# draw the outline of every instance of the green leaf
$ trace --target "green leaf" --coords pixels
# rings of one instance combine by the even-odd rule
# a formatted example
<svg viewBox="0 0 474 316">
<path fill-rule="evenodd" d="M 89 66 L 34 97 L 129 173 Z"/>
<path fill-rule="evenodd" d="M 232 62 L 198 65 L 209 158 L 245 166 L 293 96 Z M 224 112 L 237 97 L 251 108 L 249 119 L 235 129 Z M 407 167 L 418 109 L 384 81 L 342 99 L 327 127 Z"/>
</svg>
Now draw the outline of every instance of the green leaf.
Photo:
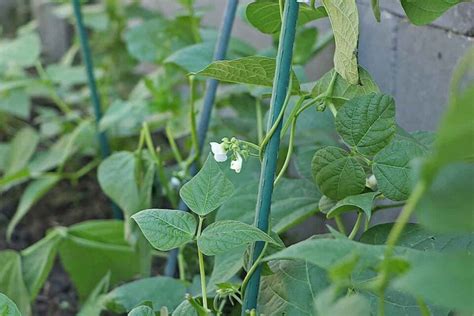
<svg viewBox="0 0 474 316">
<path fill-rule="evenodd" d="M 333 288 L 329 288 L 321 294 L 315 301 L 317 315 L 341 315 L 362 316 L 371 315 L 371 307 L 369 302 L 363 295 L 359 294 L 348 294 L 334 301 L 330 301 L 332 296 Z"/>
<path fill-rule="evenodd" d="M 428 1 L 422 0 L 401 0 L 402 6 L 409 19 L 413 24 L 418 25 L 422 25 L 431 23 L 452 7 L 464 1 L 462 0 L 432 0 Z"/>
<path fill-rule="evenodd" d="M 371 5 L 374 16 L 376 18 L 377 22 L 380 22 L 381 20 L 381 14 L 379 0 L 371 0 Z"/>
<path fill-rule="evenodd" d="M 338 74 L 337 73 L 331 95 L 329 96 L 329 100 L 335 104 L 336 108 L 340 108 L 345 102 L 359 96 L 363 96 L 372 93 L 377 93 L 380 91 L 377 85 L 366 70 L 359 66 L 359 84 L 353 85 Z M 331 80 L 334 75 L 335 70 L 333 69 L 321 77 L 316 83 L 312 90 L 312 96 L 316 97 L 326 92 L 330 85 Z"/>
<path fill-rule="evenodd" d="M 293 227 L 305 219 L 318 211 L 318 204 L 321 194 L 316 187 L 311 181 L 304 179 L 292 179 L 282 178 L 281 182 L 275 187 L 272 197 L 272 211 L 270 215 L 272 226 L 272 230 L 278 233 L 282 233 Z M 235 220 L 249 224 L 253 224 L 255 213 L 255 207 L 257 200 L 258 186 L 253 177 L 247 181 L 242 181 L 240 186 L 232 197 L 222 205 L 217 214 L 216 220 Z"/>
<path fill-rule="evenodd" d="M 19 204 L 13 217 L 9 223 L 7 229 L 6 235 L 8 240 L 10 240 L 14 230 L 17 225 L 21 220 L 28 212 L 35 203 L 39 200 L 59 182 L 60 176 L 56 174 L 52 174 L 48 175 L 44 175 L 37 179 L 36 179 L 29 183 L 22 195 Z"/>
<path fill-rule="evenodd" d="M 366 176 L 363 167 L 358 160 L 350 156 L 347 152 L 340 148 L 330 146 L 319 150 L 315 154 L 312 161 L 312 170 L 313 176 L 321 191 L 325 195 L 335 200 L 339 200 L 351 195 L 361 194 L 364 189 Z"/>
<path fill-rule="evenodd" d="M 293 56 L 293 63 L 302 65 L 306 64 L 313 55 L 313 47 L 315 46 L 318 36 L 318 31 L 314 26 L 309 28 L 305 28 L 298 31 L 296 35 L 295 46 Z"/>
<path fill-rule="evenodd" d="M 58 231 L 53 231 L 46 236 L 46 237 L 25 249 L 21 252 L 23 277 L 27 288 L 30 294 L 31 300 L 34 300 L 38 294 L 47 278 L 53 266 L 55 260 L 58 247 L 63 237 Z"/>
<path fill-rule="evenodd" d="M 22 273 L 21 258 L 17 252 L 12 250 L 5 250 L 0 252 L 0 292 L 9 297 L 17 306 L 23 316 L 31 316 L 30 298 L 28 290 L 24 282 Z"/>
<path fill-rule="evenodd" d="M 19 310 L 15 303 L 11 300 L 5 295 L 1 293 L 0 294 L 0 315 L 5 316 L 22 316 L 22 315 Z"/>
<path fill-rule="evenodd" d="M 474 232 L 474 220 L 473 215 L 474 195 L 471 190 L 474 186 L 474 164 L 460 163 L 458 164 L 451 164 L 441 169 L 431 185 L 418 203 L 416 209 L 416 214 L 421 224 L 426 226 L 433 231 L 442 232 Z"/>
<path fill-rule="evenodd" d="M 112 286 L 126 280 L 130 280 L 141 272 L 142 261 L 149 260 L 149 258 L 141 257 L 132 249 L 124 239 L 124 225 L 123 221 L 103 220 L 98 221 L 90 221 L 71 226 L 68 231 L 67 238 L 64 239 L 59 248 L 60 257 L 62 264 L 69 276 L 76 289 L 81 300 L 87 298 L 107 272 L 111 271 L 111 278 L 110 282 Z"/>
<path fill-rule="evenodd" d="M 138 211 L 150 207 L 151 203 L 151 192 L 155 171 L 153 162 L 146 164 L 139 156 L 132 153 L 123 151 L 119 152 L 113 154 L 101 163 L 98 169 L 98 177 L 99 183 L 103 191 L 125 212 L 128 217 L 134 214 Z"/>
<path fill-rule="evenodd" d="M 8 91 L 5 95 L 1 95 L 0 100 L 0 112 L 4 112 L 18 117 L 22 119 L 28 120 L 30 116 L 31 107 L 30 98 L 24 90 L 20 89 L 13 89 L 15 90 Z"/>
<path fill-rule="evenodd" d="M 358 65 L 357 58 L 357 50 L 359 31 L 359 20 L 357 6 L 355 0 L 321 0 L 328 14 L 334 34 L 336 49 L 334 59 L 335 70 L 345 79 L 351 84 L 355 85 L 359 83 Z"/>
<path fill-rule="evenodd" d="M 369 220 L 371 218 L 374 199 L 380 192 L 367 192 L 369 193 L 364 193 L 357 195 L 349 196 L 339 201 L 333 206 L 330 209 L 327 213 L 327 218 L 331 218 L 345 212 L 359 209 L 363 211 L 366 215 Z"/>
<path fill-rule="evenodd" d="M 377 184 L 379 191 L 383 193 L 386 198 L 397 201 L 401 201 L 407 199 L 416 181 L 415 175 L 410 164 L 413 159 L 421 157 L 426 154 L 426 150 L 420 145 L 414 142 L 403 139 L 395 138 L 392 142 L 374 157 L 372 169 L 374 175 L 377 180 Z"/>
<path fill-rule="evenodd" d="M 33 66 L 38 59 L 40 55 L 41 50 L 40 43 L 40 39 L 38 34 L 32 32 L 20 35 L 16 39 L 8 41 L 3 39 L 0 43 L 0 66 L 4 66 L 13 65 L 21 67 L 26 67 Z"/>
<path fill-rule="evenodd" d="M 54 83 L 59 84 L 63 86 L 70 87 L 68 86 L 83 84 L 87 83 L 87 77 L 85 68 L 82 66 L 72 66 L 60 64 L 51 64 L 46 69 L 46 73 L 49 79 Z M 100 73 L 96 73 L 96 78 L 99 79 L 100 77 Z"/>
<path fill-rule="evenodd" d="M 279 32 L 281 27 L 281 21 L 279 4 L 277 1 L 269 0 L 260 0 L 249 4 L 246 9 L 246 16 L 248 21 L 256 28 L 263 33 L 272 34 Z M 326 10 L 322 6 L 315 9 L 309 8 L 308 6 L 300 5 L 299 12 L 298 25 L 302 25 L 314 20 L 322 18 L 327 16 Z"/>
<path fill-rule="evenodd" d="M 165 251 L 180 247 L 193 239 L 197 228 L 197 223 L 195 218 L 192 214 L 182 211 L 176 210 L 154 209 L 150 209 L 139 212 L 131 217 L 137 222 L 137 223 L 144 235 L 153 247 L 159 250 Z"/>
<path fill-rule="evenodd" d="M 443 234 L 435 233 L 428 231 L 420 224 L 408 223 L 405 227 L 397 243 L 397 246 L 410 248 L 425 251 L 450 252 L 465 252 L 472 253 L 474 250 L 474 233 L 466 234 L 459 233 Z M 382 245 L 386 243 L 389 233 L 393 227 L 393 223 L 387 223 L 374 226 L 362 234 L 360 242 L 369 244 Z"/>
<path fill-rule="evenodd" d="M 263 241 L 275 244 L 272 238 L 262 231 L 255 227 L 241 222 L 230 220 L 218 221 L 208 226 L 197 239 L 198 247 L 205 255 L 210 256 L 222 253 L 251 243 L 257 241 Z"/>
<path fill-rule="evenodd" d="M 128 316 L 155 316 L 155 313 L 151 307 L 144 305 L 136 307 L 128 313 Z"/>
<path fill-rule="evenodd" d="M 226 178 L 224 174 L 220 169 L 216 161 L 210 156 L 209 156 L 198 174 L 183 186 L 180 191 L 180 196 L 189 208 L 195 213 L 201 216 L 204 216 L 215 210 L 231 197 L 234 192 L 234 187 L 231 181 Z"/>
<path fill-rule="evenodd" d="M 270 315 L 316 315 L 314 310 L 313 301 L 329 284 L 324 270 L 314 265 L 304 261 L 279 260 L 269 264 L 273 274 L 262 277 L 261 291 L 259 297 L 259 306 L 261 314 Z"/>
<path fill-rule="evenodd" d="M 421 257 L 411 261 L 411 269 L 399 279 L 395 280 L 394 287 L 402 291 L 410 293 L 414 296 L 422 298 L 429 302 L 455 310 L 469 312 L 474 312 L 474 272 L 474 255 L 465 253 L 467 254 L 446 254 L 435 256 L 425 257 Z"/>
<path fill-rule="evenodd" d="M 222 253 L 215 256 L 214 262 L 214 266 L 208 284 L 208 292 L 211 292 L 216 289 L 216 285 L 222 283 L 227 282 L 238 273 L 243 266 L 245 253 L 247 247 L 240 248 L 235 248 L 227 252 Z"/>
<path fill-rule="evenodd" d="M 198 316 L 198 314 L 193 306 L 188 300 L 184 300 L 175 310 L 173 314 L 173 316 Z"/>
<path fill-rule="evenodd" d="M 101 312 L 103 308 L 101 299 L 103 295 L 107 293 L 109 289 L 110 279 L 110 272 L 108 272 L 99 282 L 81 307 L 81 310 L 79 311 L 77 316 L 100 316 Z"/>
<path fill-rule="evenodd" d="M 393 98 L 386 95 L 372 93 L 368 95 L 354 98 L 345 103 L 339 110 L 336 117 L 336 129 L 346 143 L 362 154 L 372 156 L 388 145 L 396 130 L 395 113 L 395 103 Z"/>
<path fill-rule="evenodd" d="M 131 311 L 135 307 L 141 305 L 142 302 L 151 302 L 155 312 L 166 306 L 170 313 L 181 303 L 185 296 L 186 290 L 186 284 L 182 281 L 167 277 L 154 277 L 142 279 L 125 284 L 109 292 L 103 299 L 103 305 L 109 310 L 118 313 L 123 313 Z"/>
<path fill-rule="evenodd" d="M 204 42 L 182 48 L 166 58 L 164 62 L 167 63 L 173 63 L 179 66 L 185 70 L 189 72 L 197 72 L 207 66 L 212 62 L 213 58 L 214 42 Z"/>
<path fill-rule="evenodd" d="M 5 173 L 5 177 L 16 173 L 20 171 L 26 167 L 30 159 L 34 153 L 39 142 L 39 136 L 37 132 L 33 129 L 29 127 L 25 127 L 18 131 L 15 135 L 10 144 L 10 148 L 9 153 L 6 164 Z"/>
<path fill-rule="evenodd" d="M 195 74 L 198 75 L 210 77 L 226 82 L 250 84 L 272 87 L 275 74 L 276 64 L 276 60 L 273 58 L 258 56 L 250 56 L 232 60 L 216 61 Z M 292 92 L 297 94 L 300 90 L 299 83 L 293 71 L 292 73 Z"/>
</svg>

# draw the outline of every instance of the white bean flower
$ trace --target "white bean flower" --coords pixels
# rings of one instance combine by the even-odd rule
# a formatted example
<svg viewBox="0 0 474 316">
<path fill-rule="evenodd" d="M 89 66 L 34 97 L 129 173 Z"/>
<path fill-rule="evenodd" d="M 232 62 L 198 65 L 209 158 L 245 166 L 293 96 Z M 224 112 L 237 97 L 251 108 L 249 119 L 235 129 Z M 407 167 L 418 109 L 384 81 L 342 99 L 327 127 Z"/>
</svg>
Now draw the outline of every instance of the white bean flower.
<svg viewBox="0 0 474 316">
<path fill-rule="evenodd" d="M 224 142 L 220 143 L 215 142 L 211 142 L 210 144 L 211 146 L 211 150 L 214 156 L 214 159 L 218 162 L 223 162 L 227 160 L 227 153 L 224 144 Z"/>
<path fill-rule="evenodd" d="M 241 155 L 237 152 L 235 156 L 235 159 L 231 161 L 231 166 L 229 167 L 237 173 L 240 173 L 242 166 L 242 164 L 243 160 Z"/>
</svg>

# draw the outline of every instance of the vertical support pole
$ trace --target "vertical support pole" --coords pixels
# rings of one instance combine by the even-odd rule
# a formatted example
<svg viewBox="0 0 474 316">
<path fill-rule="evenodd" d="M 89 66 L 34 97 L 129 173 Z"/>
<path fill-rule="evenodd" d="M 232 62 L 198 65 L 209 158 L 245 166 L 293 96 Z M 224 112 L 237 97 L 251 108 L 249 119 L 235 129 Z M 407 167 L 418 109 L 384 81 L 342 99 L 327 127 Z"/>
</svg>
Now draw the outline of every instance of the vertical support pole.
<svg viewBox="0 0 474 316">
<path fill-rule="evenodd" d="M 296 27 L 299 5 L 296 0 L 285 0 L 282 25 L 276 62 L 276 69 L 270 106 L 270 115 L 267 126 L 267 133 L 277 119 L 282 109 L 289 86 Z M 264 232 L 267 232 L 269 228 L 269 219 L 273 189 L 273 184 L 276 171 L 282 121 L 280 123 L 270 139 L 267 146 L 263 157 L 256 211 L 255 225 Z M 261 266 L 259 266 L 250 278 L 245 294 L 242 310 L 242 315 L 246 315 L 246 311 L 256 309 L 260 284 Z M 251 265 L 255 262 L 263 250 L 264 242 L 256 242 L 251 252 Z"/>
<path fill-rule="evenodd" d="M 77 30 L 79 37 L 83 60 L 86 70 L 91 101 L 93 107 L 97 129 L 98 130 L 98 124 L 102 116 L 101 104 L 99 95 L 97 89 L 96 81 L 94 73 L 92 57 L 87 34 L 82 15 L 80 0 L 72 0 L 73 8 L 76 21 Z M 110 148 L 106 134 L 98 131 L 97 133 L 102 158 L 107 158 L 110 154 Z M 116 205 L 112 203 L 112 206 L 114 218 L 119 219 L 124 218 L 120 210 Z"/>
<path fill-rule="evenodd" d="M 238 0 L 228 0 L 216 45 L 214 56 L 215 61 L 225 59 L 230 40 L 232 30 L 238 5 Z M 197 129 L 197 133 L 199 152 L 201 152 L 203 148 L 215 99 L 216 92 L 218 87 L 218 81 L 215 79 L 208 79 L 206 85 L 206 93 L 205 93 L 203 106 L 200 115 Z M 165 268 L 165 276 L 174 276 L 176 272 L 178 249 L 172 249 L 169 253 L 167 262 Z M 198 163 L 193 163 L 190 169 L 190 172 L 193 177 L 198 171 Z M 183 211 L 188 211 L 186 204 L 180 199 L 179 205 L 179 209 Z"/>
</svg>

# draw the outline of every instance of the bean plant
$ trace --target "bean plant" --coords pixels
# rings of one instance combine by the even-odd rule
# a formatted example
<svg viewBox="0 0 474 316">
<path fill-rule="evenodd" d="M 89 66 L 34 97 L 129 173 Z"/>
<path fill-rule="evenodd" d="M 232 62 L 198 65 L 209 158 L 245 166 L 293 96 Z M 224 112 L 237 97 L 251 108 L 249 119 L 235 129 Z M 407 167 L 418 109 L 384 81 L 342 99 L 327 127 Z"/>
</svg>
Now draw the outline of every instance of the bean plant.
<svg viewBox="0 0 474 316">
<path fill-rule="evenodd" d="M 471 315 L 474 311 L 473 205 L 474 109 L 474 49 L 470 48 L 453 71 L 446 111 L 436 131 L 405 131 L 396 121 L 396 100 L 384 92 L 358 62 L 359 8 L 354 0 L 295 1 L 257 0 L 244 5 L 245 20 L 257 30 L 272 38 L 272 46 L 260 51 L 240 39 L 231 38 L 226 60 L 211 61 L 218 31 L 200 25 L 204 11 L 191 0 L 180 0 L 181 11 L 171 19 L 133 3 L 125 5 L 114 1 L 85 7 L 87 25 L 93 29 L 92 40 L 101 96 L 106 106 L 104 117 L 95 125 L 86 107 L 85 81 L 75 60 L 76 44 L 60 63 L 43 66 L 39 58 L 39 41 L 31 26 L 23 27 L 15 40 L 0 42 L 1 95 L 0 106 L 7 133 L 18 130 L 11 141 L 0 146 L 1 192 L 28 182 L 7 232 L 10 239 L 17 225 L 38 200 L 60 181 L 76 181 L 97 169 L 97 180 L 102 190 L 123 213 L 124 220 L 96 220 L 51 229 L 42 240 L 21 251 L 0 251 L 0 315 L 32 315 L 30 304 L 42 289 L 57 256 L 68 274 L 82 304 L 78 315 L 100 315 L 102 311 L 132 315 L 355 315 Z M 461 1 L 399 0 L 409 21 L 417 26 L 430 23 Z M 199 147 L 197 124 L 209 78 L 220 82 L 205 148 Z M 305 75 L 303 67 L 331 42 L 335 42 L 334 67 L 318 79 Z M 314 216 L 328 225 L 326 230 L 296 243 L 290 231 Z M 49 104 L 37 114 L 41 134 L 34 129 L 38 124 L 29 125 L 30 97 L 40 92 Z M 98 159 L 94 135 L 98 131 L 108 132 L 114 152 L 106 159 Z M 391 211 L 397 219 L 392 223 L 372 224 L 375 213 Z M 332 31 L 323 33 L 311 22 L 328 18 Z M 378 1 L 371 1 L 375 20 L 383 24 Z M 152 72 L 139 77 L 135 67 L 152 64 Z M 59 11 L 68 18 L 70 5 L 63 5 Z M 24 46 L 36 48 L 23 55 L 18 53 Z M 118 35 L 102 40 L 113 29 Z M 43 142 L 47 150 L 35 150 Z"/>
</svg>

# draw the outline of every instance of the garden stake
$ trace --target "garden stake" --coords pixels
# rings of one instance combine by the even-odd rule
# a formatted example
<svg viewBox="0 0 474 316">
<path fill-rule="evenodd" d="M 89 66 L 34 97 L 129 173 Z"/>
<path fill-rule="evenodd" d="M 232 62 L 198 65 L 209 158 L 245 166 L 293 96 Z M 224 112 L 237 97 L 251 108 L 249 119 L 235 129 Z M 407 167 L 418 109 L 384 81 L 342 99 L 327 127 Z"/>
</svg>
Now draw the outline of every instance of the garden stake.
<svg viewBox="0 0 474 316">
<path fill-rule="evenodd" d="M 217 89 L 218 85 L 218 81 L 215 79 L 209 79 L 207 82 L 206 92 L 202 109 L 200 115 L 197 129 L 198 147 L 198 152 L 201 152 L 205 141 Z M 225 58 L 230 39 L 238 4 L 238 0 L 228 0 L 222 24 L 220 30 L 219 36 L 217 40 L 214 56 L 214 60 L 222 60 Z M 169 254 L 167 263 L 165 267 L 165 276 L 174 276 L 176 272 L 177 259 L 179 250 L 177 249 L 172 249 Z M 194 176 L 198 170 L 198 163 L 193 163 L 190 169 L 191 176 Z M 179 205 L 179 210 L 187 211 L 188 209 L 185 203 L 181 199 Z"/>
<path fill-rule="evenodd" d="M 289 87 L 293 49 L 299 5 L 296 0 L 287 0 L 284 5 L 283 18 L 276 64 L 276 70 L 274 78 L 269 120 L 267 126 L 267 131 L 269 131 L 281 112 Z M 277 128 L 271 137 L 264 153 L 260 178 L 258 198 L 256 208 L 256 226 L 263 231 L 267 232 L 269 228 L 269 218 L 274 181 L 280 141 L 280 136 L 282 125 L 281 119 Z M 261 266 L 258 267 L 250 278 L 244 297 L 244 303 L 242 309 L 242 315 L 246 315 L 247 311 L 256 310 L 260 282 Z M 259 258 L 264 246 L 264 242 L 256 242 L 251 252 L 251 265 Z"/>
<path fill-rule="evenodd" d="M 94 111 L 97 130 L 97 134 L 102 158 L 104 159 L 110 155 L 110 148 L 106 134 L 98 130 L 99 121 L 101 120 L 102 114 L 100 100 L 97 89 L 96 81 L 93 69 L 93 62 L 86 30 L 83 21 L 81 10 L 80 0 L 72 0 L 74 12 L 76 20 L 76 24 L 80 42 L 83 60 L 85 65 L 90 93 L 91 101 Z M 112 203 L 113 217 L 116 219 L 122 219 L 123 215 L 118 206 Z"/>
</svg>

